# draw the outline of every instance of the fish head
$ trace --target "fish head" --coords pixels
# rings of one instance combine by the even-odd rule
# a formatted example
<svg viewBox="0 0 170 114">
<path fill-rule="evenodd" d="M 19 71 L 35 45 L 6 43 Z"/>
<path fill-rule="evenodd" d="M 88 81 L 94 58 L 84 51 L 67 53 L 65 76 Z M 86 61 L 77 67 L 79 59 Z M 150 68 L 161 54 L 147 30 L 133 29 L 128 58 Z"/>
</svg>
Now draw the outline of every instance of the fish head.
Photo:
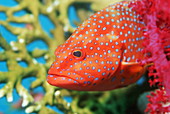
<svg viewBox="0 0 170 114">
<path fill-rule="evenodd" d="M 119 65 L 121 58 L 122 46 L 118 45 L 113 45 L 113 40 L 108 38 L 108 36 L 102 36 L 102 38 L 93 36 L 87 36 L 85 33 L 77 34 L 80 33 L 75 31 L 71 37 L 62 45 L 57 48 L 55 52 L 56 58 L 48 72 L 49 76 L 48 74 L 47 80 L 49 84 L 59 87 L 74 90 L 84 90 L 84 91 L 88 90 L 92 90 L 93 86 L 98 85 L 101 81 L 102 80 L 115 72 Z M 118 38 L 117 40 L 115 39 L 118 43 Z"/>
</svg>

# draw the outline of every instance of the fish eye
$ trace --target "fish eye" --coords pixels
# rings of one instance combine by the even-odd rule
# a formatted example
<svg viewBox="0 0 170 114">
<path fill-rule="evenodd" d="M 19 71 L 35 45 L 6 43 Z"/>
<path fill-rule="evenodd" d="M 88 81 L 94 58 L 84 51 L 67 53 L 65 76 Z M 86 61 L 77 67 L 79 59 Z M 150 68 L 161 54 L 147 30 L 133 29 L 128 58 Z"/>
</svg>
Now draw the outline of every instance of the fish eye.
<svg viewBox="0 0 170 114">
<path fill-rule="evenodd" d="M 83 50 L 80 49 L 76 50 L 78 49 L 72 51 L 72 56 L 76 59 L 81 60 L 85 58 L 85 54 Z"/>
<path fill-rule="evenodd" d="M 77 51 L 73 51 L 73 55 L 76 57 L 81 57 L 82 56 L 82 52 L 79 50 L 75 50 Z"/>
</svg>

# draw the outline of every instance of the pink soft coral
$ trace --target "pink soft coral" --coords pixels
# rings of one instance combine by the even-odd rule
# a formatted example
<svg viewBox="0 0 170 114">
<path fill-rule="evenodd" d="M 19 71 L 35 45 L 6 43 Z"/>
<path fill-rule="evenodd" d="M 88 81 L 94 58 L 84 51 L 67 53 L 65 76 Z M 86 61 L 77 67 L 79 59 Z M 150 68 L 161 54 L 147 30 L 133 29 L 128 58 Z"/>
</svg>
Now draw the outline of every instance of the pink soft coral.
<svg viewBox="0 0 170 114">
<path fill-rule="evenodd" d="M 130 7 L 132 7 L 138 12 L 141 14 L 141 20 L 145 21 L 146 27 L 143 29 L 146 29 L 146 32 L 144 33 L 145 39 L 146 39 L 144 43 L 145 49 L 143 50 L 146 55 L 149 55 L 142 61 L 143 65 L 145 63 L 151 63 L 155 64 L 153 65 L 149 68 L 149 77 L 151 77 L 151 80 L 149 80 L 151 86 L 153 85 L 157 85 L 161 89 L 157 90 L 154 94 L 153 91 L 149 97 L 148 97 L 150 102 L 147 107 L 146 111 L 152 113 L 157 113 L 170 112 L 170 105 L 163 107 L 164 104 L 168 102 L 170 103 L 170 0 L 138 0 L 138 1 L 130 5 Z"/>
<path fill-rule="evenodd" d="M 168 99 L 167 101 L 168 97 L 169 96 L 165 95 L 165 92 L 163 88 L 162 88 L 158 90 L 155 91 L 157 92 L 152 92 L 150 93 L 152 94 L 147 96 L 149 100 L 150 104 L 149 102 L 145 111 L 146 112 L 150 112 L 150 114 L 160 114 L 168 112 L 170 112 L 170 105 Z"/>
</svg>

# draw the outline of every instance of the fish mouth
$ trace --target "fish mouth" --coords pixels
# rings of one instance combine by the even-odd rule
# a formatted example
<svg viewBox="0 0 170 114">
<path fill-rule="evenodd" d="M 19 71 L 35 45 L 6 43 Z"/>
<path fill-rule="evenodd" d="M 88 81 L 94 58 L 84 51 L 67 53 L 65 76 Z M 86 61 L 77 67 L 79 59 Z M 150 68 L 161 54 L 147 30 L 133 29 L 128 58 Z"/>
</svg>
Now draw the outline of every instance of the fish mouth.
<svg viewBox="0 0 170 114">
<path fill-rule="evenodd" d="M 52 85 L 59 87 L 70 85 L 79 85 L 80 86 L 81 85 L 80 82 L 70 77 L 64 75 L 52 74 L 48 74 L 47 78 L 47 82 Z"/>
</svg>

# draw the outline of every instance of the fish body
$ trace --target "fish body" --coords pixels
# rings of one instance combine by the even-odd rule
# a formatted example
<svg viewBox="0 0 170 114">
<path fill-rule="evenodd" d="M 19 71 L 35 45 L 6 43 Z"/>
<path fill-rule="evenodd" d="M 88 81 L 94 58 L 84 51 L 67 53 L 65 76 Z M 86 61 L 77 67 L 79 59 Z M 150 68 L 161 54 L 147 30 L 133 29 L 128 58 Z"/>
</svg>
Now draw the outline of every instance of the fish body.
<svg viewBox="0 0 170 114">
<path fill-rule="evenodd" d="M 144 23 L 140 21 L 140 15 L 131 8 L 128 7 L 130 2 L 121 2 L 111 5 L 98 12 L 93 15 L 74 31 L 73 33 L 64 44 L 58 47 L 55 52 L 56 58 L 48 72 L 47 80 L 49 84 L 59 87 L 73 90 L 84 91 L 101 91 L 110 90 L 121 87 L 126 86 L 135 82 L 141 77 L 145 70 L 144 66 L 141 66 L 138 60 L 144 58 L 144 56 L 141 52 L 143 48 L 142 43 L 144 39 L 143 35 L 143 31 Z"/>
</svg>

